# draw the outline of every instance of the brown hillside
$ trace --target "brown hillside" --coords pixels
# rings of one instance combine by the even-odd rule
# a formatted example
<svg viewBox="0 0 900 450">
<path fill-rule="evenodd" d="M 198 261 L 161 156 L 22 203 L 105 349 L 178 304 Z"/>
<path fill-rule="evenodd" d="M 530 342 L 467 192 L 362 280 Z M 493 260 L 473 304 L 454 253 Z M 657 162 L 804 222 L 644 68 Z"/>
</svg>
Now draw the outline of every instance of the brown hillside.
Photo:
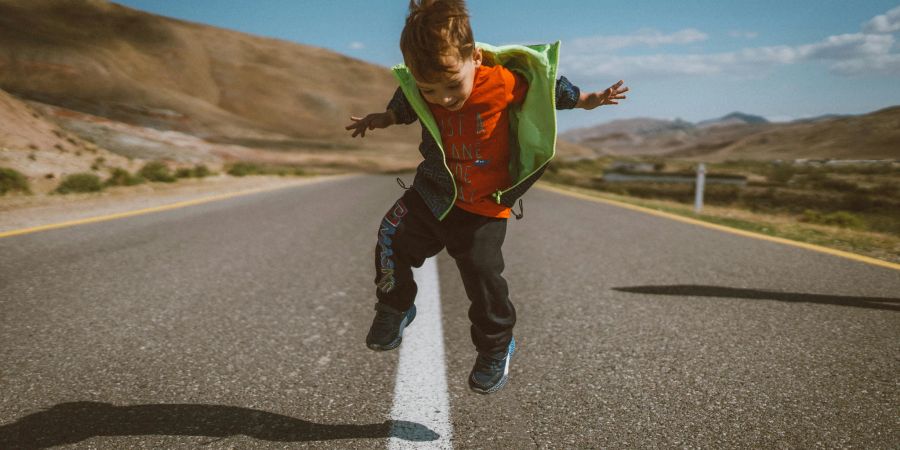
<svg viewBox="0 0 900 450">
<path fill-rule="evenodd" d="M 261 147 L 335 148 L 336 143 L 350 148 L 382 142 L 413 140 L 417 132 L 398 127 L 368 138 L 366 143 L 350 140 L 343 128 L 350 114 L 382 110 L 397 85 L 387 69 L 321 49 L 157 16 L 100 0 L 0 0 L 0 87 L 16 96 L 137 125 L 186 132 L 214 141 L 238 143 Z"/>
<path fill-rule="evenodd" d="M 787 159 L 810 158 L 855 159 L 900 159 L 900 107 L 892 107 L 861 116 L 839 118 L 809 123 L 791 123 L 776 126 L 746 137 L 716 152 L 709 154 L 715 161 L 723 161 L 727 159 Z"/>
<path fill-rule="evenodd" d="M 22 173 L 28 178 L 34 189 L 40 192 L 52 189 L 64 175 L 77 172 L 92 172 L 95 168 L 112 166 L 134 170 L 138 167 L 126 158 L 108 151 L 82 139 L 78 136 L 65 130 L 49 119 L 40 111 L 15 98 L 4 91 L 0 90 L 0 159 L 0 167 L 12 168 Z"/>
<path fill-rule="evenodd" d="M 812 121 L 801 120 L 789 123 L 757 123 L 720 120 L 711 125 L 701 126 L 681 121 L 663 121 L 655 119 L 634 119 L 615 121 L 591 127 L 570 131 L 561 135 L 561 139 L 568 139 L 601 153 L 620 155 L 649 155 L 719 162 L 731 159 L 772 160 L 778 159 L 787 160 L 807 158 L 820 159 L 900 159 L 900 105 L 860 116 L 844 116 Z"/>
</svg>

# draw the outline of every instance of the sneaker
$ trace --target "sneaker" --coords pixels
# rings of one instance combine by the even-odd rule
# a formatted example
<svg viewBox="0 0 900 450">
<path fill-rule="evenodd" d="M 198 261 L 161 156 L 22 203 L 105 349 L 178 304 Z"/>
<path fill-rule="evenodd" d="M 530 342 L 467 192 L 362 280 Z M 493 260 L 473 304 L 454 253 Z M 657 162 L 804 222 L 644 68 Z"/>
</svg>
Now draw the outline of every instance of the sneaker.
<svg viewBox="0 0 900 450">
<path fill-rule="evenodd" d="M 479 354 L 469 377 L 469 386 L 472 391 L 481 394 L 490 394 L 502 389 L 507 382 L 509 377 L 509 362 L 516 348 L 515 339 L 513 338 L 510 343 L 505 354 L 496 355 L 492 356 Z"/>
<path fill-rule="evenodd" d="M 376 314 L 366 339 L 366 343 L 369 348 L 376 351 L 384 351 L 394 349 L 400 345 L 404 328 L 410 324 L 414 319 L 416 315 L 416 309 L 414 305 L 407 311 L 403 312 L 382 303 L 376 303 L 375 309 Z"/>
</svg>

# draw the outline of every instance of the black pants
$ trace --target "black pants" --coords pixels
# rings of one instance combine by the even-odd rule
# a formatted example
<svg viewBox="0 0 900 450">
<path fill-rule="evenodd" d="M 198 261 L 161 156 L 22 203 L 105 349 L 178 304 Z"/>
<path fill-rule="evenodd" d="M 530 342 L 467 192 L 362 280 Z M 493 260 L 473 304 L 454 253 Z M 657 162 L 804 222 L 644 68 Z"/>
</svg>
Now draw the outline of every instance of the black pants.
<svg viewBox="0 0 900 450">
<path fill-rule="evenodd" d="M 414 303 L 417 287 L 412 274 L 412 267 L 420 267 L 426 258 L 434 256 L 444 248 L 456 262 L 470 303 L 468 314 L 471 324 L 471 338 L 478 352 L 492 354 L 504 352 L 512 337 L 512 330 L 516 320 L 515 309 L 509 300 L 506 280 L 501 276 L 504 266 L 501 249 L 506 233 L 507 219 L 485 217 L 454 207 L 443 221 L 437 220 L 414 189 L 409 189 L 386 214 L 381 223 L 375 252 L 376 294 L 378 301 L 402 311 L 409 309 Z"/>
</svg>

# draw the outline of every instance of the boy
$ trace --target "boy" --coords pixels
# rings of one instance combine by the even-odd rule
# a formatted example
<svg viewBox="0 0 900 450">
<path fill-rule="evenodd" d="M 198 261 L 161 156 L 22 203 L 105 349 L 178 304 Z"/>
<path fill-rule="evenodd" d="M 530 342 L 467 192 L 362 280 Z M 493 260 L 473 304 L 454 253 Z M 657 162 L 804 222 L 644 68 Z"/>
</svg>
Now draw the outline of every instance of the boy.
<svg viewBox="0 0 900 450">
<path fill-rule="evenodd" d="M 470 304 L 469 312 L 471 337 L 479 354 L 467 382 L 472 390 L 483 395 L 495 392 L 507 383 L 509 362 L 516 347 L 512 332 L 516 317 L 502 273 L 504 266 L 501 250 L 512 205 L 540 177 L 555 152 L 556 125 L 554 109 L 593 108 L 625 98 L 622 80 L 603 92 L 583 94 L 564 77 L 556 81 L 557 45 L 493 47 L 475 43 L 463 0 L 412 0 L 400 42 L 405 64 L 393 68 L 400 84 L 385 112 L 355 118 L 346 129 L 364 137 L 367 130 L 420 121 L 423 129 L 420 150 L 425 160 L 419 165 L 413 184 L 386 214 L 381 224 L 375 258 L 377 311 L 365 343 L 370 349 L 384 351 L 399 347 L 404 329 L 414 320 L 416 287 L 411 268 L 421 266 L 426 258 L 436 255 L 443 247 L 456 260 Z"/>
</svg>

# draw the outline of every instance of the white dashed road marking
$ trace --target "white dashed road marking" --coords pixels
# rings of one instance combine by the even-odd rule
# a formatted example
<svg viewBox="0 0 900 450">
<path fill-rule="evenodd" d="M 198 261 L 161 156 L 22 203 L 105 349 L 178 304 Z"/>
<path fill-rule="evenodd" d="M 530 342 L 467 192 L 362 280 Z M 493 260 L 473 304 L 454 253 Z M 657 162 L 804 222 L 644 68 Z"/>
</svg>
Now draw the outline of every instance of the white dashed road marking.
<svg viewBox="0 0 900 450">
<path fill-rule="evenodd" d="M 405 329 L 401 346 L 391 417 L 395 422 L 389 444 L 389 449 L 428 448 L 452 448 L 451 439 L 452 434 L 446 376 L 438 276 L 435 258 L 429 258 L 420 269 L 413 269 L 418 288 L 416 301 L 417 315 L 411 326 Z"/>
</svg>

